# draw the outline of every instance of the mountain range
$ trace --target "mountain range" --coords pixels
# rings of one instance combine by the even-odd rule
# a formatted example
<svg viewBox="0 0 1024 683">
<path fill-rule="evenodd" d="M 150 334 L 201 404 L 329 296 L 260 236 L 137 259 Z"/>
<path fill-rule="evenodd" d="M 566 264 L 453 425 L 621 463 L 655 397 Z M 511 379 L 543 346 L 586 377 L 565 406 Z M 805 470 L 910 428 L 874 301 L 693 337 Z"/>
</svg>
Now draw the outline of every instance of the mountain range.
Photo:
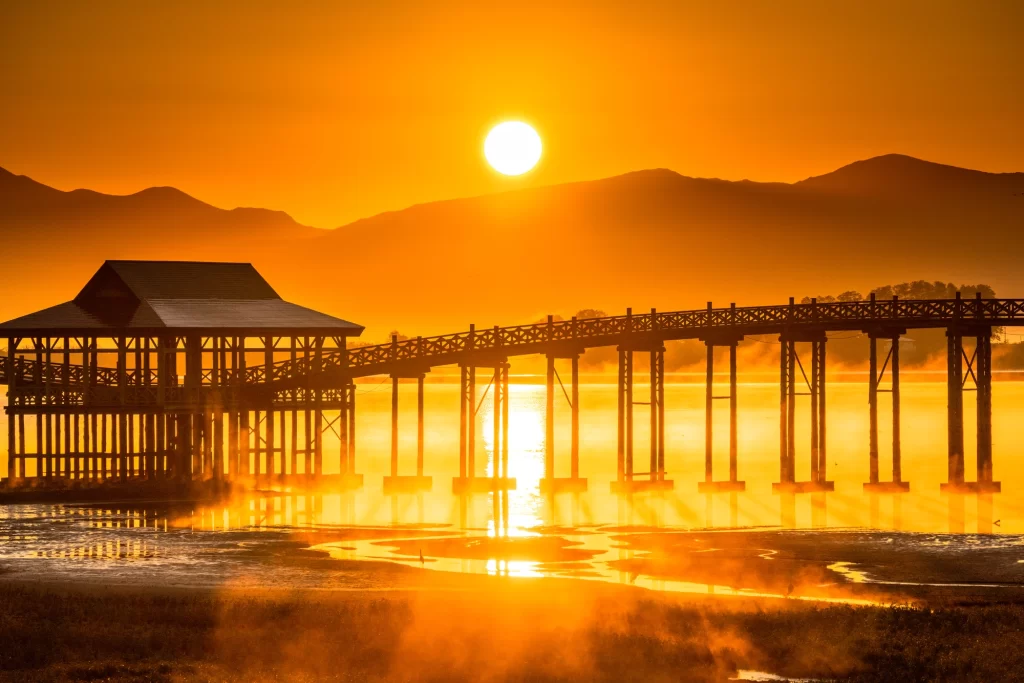
<svg viewBox="0 0 1024 683">
<path fill-rule="evenodd" d="M 901 155 L 887 155 L 849 164 L 833 172 L 790 184 L 692 178 L 664 169 L 638 171 L 609 178 L 428 203 L 381 214 L 328 231 L 301 225 L 284 212 L 255 208 L 219 209 L 168 186 L 149 189 L 122 197 L 85 190 L 61 191 L 0 169 L 0 228 L 5 248 L 0 251 L 0 318 L 5 319 L 71 298 L 104 258 L 133 258 L 252 261 L 285 298 L 367 325 L 369 337 L 382 338 L 390 329 L 424 335 L 477 326 L 530 322 L 549 312 L 567 314 L 584 307 L 616 312 L 628 306 L 671 310 L 717 304 L 755 305 L 915 279 L 937 279 L 991 284 L 1000 296 L 1024 296 L 1019 256 L 1024 245 L 1024 173 L 990 173 L 937 164 Z"/>
</svg>

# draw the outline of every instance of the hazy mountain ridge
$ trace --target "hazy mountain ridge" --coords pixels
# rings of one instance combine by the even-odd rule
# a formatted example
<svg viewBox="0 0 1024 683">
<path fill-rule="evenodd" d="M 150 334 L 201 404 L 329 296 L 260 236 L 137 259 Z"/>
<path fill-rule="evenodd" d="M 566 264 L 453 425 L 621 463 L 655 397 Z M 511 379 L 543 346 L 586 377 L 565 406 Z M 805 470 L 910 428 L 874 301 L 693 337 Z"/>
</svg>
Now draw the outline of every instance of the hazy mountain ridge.
<svg viewBox="0 0 1024 683">
<path fill-rule="evenodd" d="M 1017 255 L 1024 244 L 1024 173 L 993 174 L 926 162 L 897 154 L 865 160 L 792 184 L 693 178 L 665 169 L 642 170 L 608 178 L 421 204 L 372 216 L 327 232 L 300 225 L 285 213 L 252 208 L 218 209 L 173 188 L 151 188 L 123 197 L 82 190 L 64 192 L 0 170 L 0 228 L 11 247 L 0 259 L 5 271 L 31 277 L 42 266 L 55 266 L 47 283 L 31 289 L 7 283 L 2 318 L 25 312 L 70 296 L 104 258 L 179 258 L 253 261 L 282 294 L 302 303 L 375 327 L 429 334 L 476 324 L 508 324 L 534 319 L 541 314 L 596 306 L 613 312 L 630 305 L 667 310 L 702 306 L 708 300 L 746 305 L 774 302 L 806 292 L 920 278 L 990 282 L 1003 296 L 1024 295 Z"/>
<path fill-rule="evenodd" d="M 81 222 L 93 220 L 136 218 L 145 220 L 138 227 L 146 227 L 166 219 L 169 214 L 179 218 L 186 217 L 215 224 L 223 230 L 246 227 L 235 223 L 241 218 L 262 227 L 279 230 L 283 237 L 313 237 L 318 231 L 298 223 L 285 212 L 260 208 L 239 207 L 232 209 L 222 209 L 203 202 L 176 188 L 164 186 L 147 188 L 127 195 L 111 195 L 87 189 L 64 191 L 47 186 L 23 175 L 16 175 L 0 167 L 0 227 L 13 220 L 29 223 L 36 220 Z M 179 229 L 188 230 L 197 226 L 182 225 Z"/>
</svg>

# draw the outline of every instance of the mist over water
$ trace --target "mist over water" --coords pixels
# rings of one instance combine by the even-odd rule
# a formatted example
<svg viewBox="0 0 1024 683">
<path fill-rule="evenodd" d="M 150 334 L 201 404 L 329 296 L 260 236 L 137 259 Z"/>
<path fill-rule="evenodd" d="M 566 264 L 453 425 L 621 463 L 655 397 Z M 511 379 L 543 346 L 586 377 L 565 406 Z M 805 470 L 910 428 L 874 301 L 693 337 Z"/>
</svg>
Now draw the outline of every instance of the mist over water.
<svg viewBox="0 0 1024 683">
<path fill-rule="evenodd" d="M 1024 384 L 1005 374 L 994 383 L 994 468 L 1005 493 L 988 496 L 945 496 L 938 488 L 946 479 L 946 386 L 927 375 L 903 377 L 903 479 L 912 485 L 909 495 L 866 495 L 861 487 L 868 478 L 868 414 L 866 381 L 830 381 L 828 391 L 828 479 L 835 481 L 835 493 L 778 496 L 770 488 L 779 478 L 779 389 L 769 372 L 739 386 L 739 478 L 748 484 L 740 494 L 697 494 L 697 483 L 704 478 L 704 386 L 679 375 L 666 384 L 666 477 L 676 483 L 673 492 L 616 497 L 608 488 L 616 473 L 616 397 L 613 383 L 589 382 L 580 386 L 580 474 L 589 481 L 587 494 L 541 495 L 545 445 L 545 388 L 522 377 L 510 386 L 509 471 L 518 487 L 505 495 L 452 496 L 450 479 L 459 472 L 458 385 L 439 381 L 426 385 L 424 473 L 434 478 L 431 493 L 384 496 L 381 479 L 390 469 L 391 382 L 358 384 L 356 471 L 366 476 L 359 492 L 308 494 L 269 489 L 240 495 L 218 505 L 23 505 L 0 509 L 0 566 L 24 575 L 51 575 L 71 580 L 160 581 L 164 583 L 339 588 L 389 587 L 392 578 L 330 571 L 293 554 L 308 547 L 336 560 L 384 559 L 406 565 L 447 571 L 516 576 L 556 576 L 614 582 L 670 591 L 780 596 L 794 591 L 791 573 L 728 580 L 707 574 L 707 568 L 732 562 L 771 568 L 778 552 L 797 558 L 823 544 L 835 550 L 814 560 L 819 565 L 791 597 L 831 598 L 830 581 L 858 583 L 865 579 L 855 560 L 868 552 L 948 553 L 978 548 L 1016 553 L 1024 526 L 1019 493 L 1024 490 L 1024 472 L 1016 457 L 1016 406 L 1024 403 Z M 402 383 L 399 389 L 399 473 L 413 474 L 416 454 L 416 385 Z M 486 395 L 477 414 L 477 476 L 489 476 L 492 464 L 492 400 Z M 555 456 L 557 477 L 569 475 L 570 412 L 564 396 L 556 394 Z M 728 414 L 725 402 L 715 402 L 715 479 L 728 478 Z M 745 528 L 750 540 L 700 540 L 685 546 L 664 546 L 675 531 Z M 809 479 L 808 397 L 797 397 L 797 480 Z M 891 424 L 887 394 L 879 405 L 880 479 L 891 475 Z M 635 471 L 646 471 L 649 452 L 647 406 L 635 406 Z M 974 410 L 967 393 L 966 430 L 968 480 L 974 473 Z M 325 437 L 325 471 L 337 471 L 337 442 Z M 780 528 L 809 529 L 817 538 L 760 536 Z M 914 578 L 913 573 L 896 576 L 897 583 Z M 646 386 L 636 385 L 637 396 L 645 396 Z"/>
</svg>

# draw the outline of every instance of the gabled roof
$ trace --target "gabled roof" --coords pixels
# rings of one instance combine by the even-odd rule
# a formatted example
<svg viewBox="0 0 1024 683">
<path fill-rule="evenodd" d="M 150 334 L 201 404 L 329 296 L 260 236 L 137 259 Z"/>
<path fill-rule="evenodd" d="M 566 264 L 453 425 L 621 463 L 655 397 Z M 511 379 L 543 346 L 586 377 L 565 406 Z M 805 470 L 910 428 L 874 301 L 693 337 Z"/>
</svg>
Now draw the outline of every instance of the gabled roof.
<svg viewBox="0 0 1024 683">
<path fill-rule="evenodd" d="M 106 261 L 75 299 L 76 301 L 96 295 L 103 288 L 114 287 L 132 295 L 139 301 L 150 299 L 219 299 L 236 300 L 281 299 L 278 295 L 250 263 L 241 263 L 150 261 L 131 261 L 115 260 Z"/>
<path fill-rule="evenodd" d="M 73 300 L 0 324 L 0 338 L 39 332 L 50 334 L 111 334 L 122 330 L 127 333 L 171 331 L 222 331 L 287 334 L 312 334 L 356 336 L 364 330 L 361 326 L 283 300 L 251 264 L 155 261 L 106 261 Z"/>
</svg>

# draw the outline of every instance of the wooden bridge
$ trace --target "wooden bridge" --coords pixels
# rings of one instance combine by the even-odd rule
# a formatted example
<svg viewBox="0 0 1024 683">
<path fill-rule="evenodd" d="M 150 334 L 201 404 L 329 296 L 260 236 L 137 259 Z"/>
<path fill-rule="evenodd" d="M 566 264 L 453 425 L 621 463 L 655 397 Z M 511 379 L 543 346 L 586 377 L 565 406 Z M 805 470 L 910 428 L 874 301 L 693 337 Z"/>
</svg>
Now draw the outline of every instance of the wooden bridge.
<svg viewBox="0 0 1024 683">
<path fill-rule="evenodd" d="M 579 356 L 590 348 L 615 346 L 618 352 L 617 477 L 611 488 L 617 492 L 672 489 L 665 467 L 664 344 L 671 340 L 698 339 L 707 345 L 705 476 L 699 491 L 742 491 L 746 485 L 738 477 L 736 345 L 749 335 L 778 335 L 780 342 L 780 476 L 774 490 L 786 492 L 828 491 L 826 447 L 826 349 L 829 332 L 858 331 L 870 337 L 868 490 L 894 493 L 910 490 L 901 473 L 899 337 L 912 328 L 943 328 L 947 331 L 948 411 L 948 481 L 945 490 L 992 493 L 1000 488 L 992 479 L 991 416 L 991 328 L 1024 324 L 1024 299 L 877 300 L 718 308 L 599 317 L 490 328 L 348 348 L 347 337 L 360 334 L 360 326 L 284 302 L 248 264 L 198 264 L 107 262 L 73 301 L 1 324 L 0 337 L 9 341 L 0 371 L 0 383 L 8 384 L 8 485 L 77 485 L 110 480 L 207 479 L 350 487 L 363 485 L 355 467 L 355 379 L 389 375 L 392 381 L 391 475 L 385 478 L 385 491 L 422 491 L 432 487 L 423 463 L 424 375 L 436 366 L 460 366 L 460 470 L 452 486 L 458 494 L 514 488 L 508 473 L 508 359 L 538 353 L 547 358 L 546 457 L 542 488 L 550 492 L 587 490 L 579 471 Z M 405 377 L 418 381 L 418 449 L 415 475 L 400 475 L 398 464 L 398 383 Z M 570 388 L 561 387 L 572 413 L 568 477 L 555 477 L 554 408 L 558 396 L 556 361 L 570 361 Z M 881 481 L 878 464 L 877 401 L 880 380 L 887 370 L 891 378 L 893 434 L 891 478 Z M 476 413 L 489 391 L 494 402 L 494 476 L 480 476 L 476 460 Z M 977 479 L 966 481 L 964 467 L 963 396 L 968 378 L 975 384 L 978 408 Z M 712 411 L 716 398 L 728 399 L 730 422 L 728 477 L 716 479 L 712 466 Z M 797 395 L 810 396 L 810 470 L 802 480 L 795 471 Z M 636 406 L 647 406 L 650 424 L 649 461 L 637 472 L 633 433 Z M 715 346 L 729 347 L 729 394 L 711 394 Z M 634 356 L 649 354 L 649 397 L 638 401 L 634 391 Z M 324 445 L 332 434 L 338 441 L 338 475 L 323 474 Z M 478 401 L 478 369 L 490 375 L 490 383 Z M 891 341 L 880 367 L 877 340 Z M 977 339 L 969 358 L 963 338 Z M 33 430 L 35 439 L 30 450 L 25 435 Z M 36 424 L 27 433 L 25 417 Z"/>
</svg>

